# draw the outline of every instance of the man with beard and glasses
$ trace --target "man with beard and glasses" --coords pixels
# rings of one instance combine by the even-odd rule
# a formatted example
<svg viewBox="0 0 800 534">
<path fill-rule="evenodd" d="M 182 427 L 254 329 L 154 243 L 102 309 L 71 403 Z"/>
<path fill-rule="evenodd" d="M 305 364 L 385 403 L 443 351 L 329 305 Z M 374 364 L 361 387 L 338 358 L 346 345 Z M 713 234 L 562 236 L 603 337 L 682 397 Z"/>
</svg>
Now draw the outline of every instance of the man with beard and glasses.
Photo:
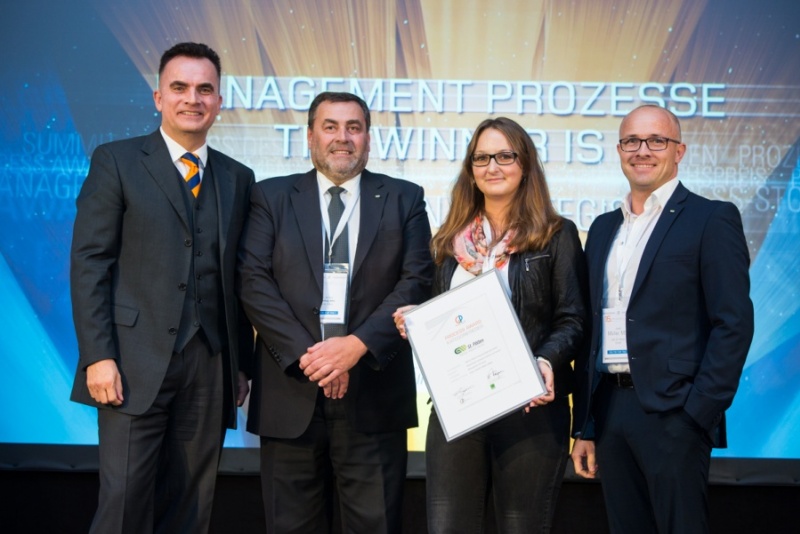
<svg viewBox="0 0 800 534">
<path fill-rule="evenodd" d="M 369 150 L 370 113 L 364 101 L 351 93 L 320 93 L 309 106 L 308 141 L 314 169 L 305 173 L 263 180 L 254 187 L 239 255 L 238 288 L 243 306 L 257 333 L 256 366 L 247 430 L 261 436 L 261 473 L 267 528 L 271 532 L 330 532 L 334 495 L 338 496 L 343 532 L 400 532 L 407 453 L 406 429 L 417 425 L 415 379 L 410 347 L 393 326 L 392 312 L 400 306 L 428 299 L 434 272 L 428 246 L 431 234 L 421 186 L 366 170 Z"/>
</svg>

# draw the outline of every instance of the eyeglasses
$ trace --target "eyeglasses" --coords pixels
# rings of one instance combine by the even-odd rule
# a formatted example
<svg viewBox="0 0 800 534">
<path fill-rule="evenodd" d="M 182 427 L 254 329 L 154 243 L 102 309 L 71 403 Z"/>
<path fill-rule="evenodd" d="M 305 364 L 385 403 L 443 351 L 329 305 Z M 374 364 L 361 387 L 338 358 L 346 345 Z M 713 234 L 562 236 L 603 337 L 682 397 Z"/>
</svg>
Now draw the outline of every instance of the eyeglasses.
<svg viewBox="0 0 800 534">
<path fill-rule="evenodd" d="M 516 161 L 517 157 L 517 153 L 508 151 L 504 151 L 493 154 L 486 154 L 482 153 L 474 154 L 470 157 L 473 166 L 479 167 L 488 166 L 491 159 L 494 159 L 497 164 L 503 166 L 510 165 Z"/>
<path fill-rule="evenodd" d="M 681 141 L 665 137 L 651 137 L 646 139 L 642 139 L 634 137 L 624 138 L 619 140 L 619 145 L 622 151 L 627 152 L 637 152 L 640 148 L 643 141 L 649 150 L 654 151 L 662 151 L 666 149 L 670 141 L 680 145 Z"/>
</svg>

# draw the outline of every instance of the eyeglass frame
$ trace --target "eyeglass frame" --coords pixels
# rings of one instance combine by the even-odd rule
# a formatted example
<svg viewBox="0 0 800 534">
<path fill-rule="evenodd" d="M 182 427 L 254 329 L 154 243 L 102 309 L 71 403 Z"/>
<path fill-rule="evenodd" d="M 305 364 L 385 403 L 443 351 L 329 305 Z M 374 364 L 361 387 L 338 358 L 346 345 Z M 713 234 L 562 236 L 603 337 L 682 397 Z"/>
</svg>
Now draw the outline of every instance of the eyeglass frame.
<svg viewBox="0 0 800 534">
<path fill-rule="evenodd" d="M 481 165 L 476 163 L 474 159 L 475 155 L 474 153 L 470 155 L 470 161 L 473 166 L 480 167 L 486 167 L 490 164 L 492 159 L 494 159 L 495 163 L 500 166 L 506 166 L 511 165 L 516 162 L 519 156 L 517 152 L 504 150 L 493 154 L 480 154 L 480 156 L 488 156 L 489 159 L 487 160 L 486 164 Z M 509 154 L 513 156 L 512 162 L 505 163 L 501 163 L 497 160 L 496 156 L 501 154 Z"/>
<path fill-rule="evenodd" d="M 643 142 L 647 146 L 648 150 L 657 152 L 666 150 L 670 141 L 678 144 L 682 144 L 682 141 L 663 136 L 652 136 L 647 138 L 629 137 L 619 139 L 618 144 L 621 151 L 628 153 L 636 152 L 640 150 Z M 666 145 L 662 148 L 658 149 L 651 148 L 649 142 L 652 139 L 663 139 L 667 141 Z M 629 141 L 634 140 L 640 141 L 638 145 L 634 150 L 626 150 L 623 146 L 623 141 Z"/>
</svg>

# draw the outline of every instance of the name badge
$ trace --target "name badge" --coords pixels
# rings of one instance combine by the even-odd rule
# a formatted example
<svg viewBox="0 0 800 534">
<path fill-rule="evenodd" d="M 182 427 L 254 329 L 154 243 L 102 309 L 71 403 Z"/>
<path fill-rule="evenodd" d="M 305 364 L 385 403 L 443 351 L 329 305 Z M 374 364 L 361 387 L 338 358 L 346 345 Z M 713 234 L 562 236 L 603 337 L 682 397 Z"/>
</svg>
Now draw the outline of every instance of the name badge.
<svg viewBox="0 0 800 534">
<path fill-rule="evenodd" d="M 626 335 L 626 308 L 604 308 L 602 312 L 603 314 L 603 330 L 602 341 L 603 345 L 602 360 L 603 364 L 609 364 L 628 363 L 628 355 Z"/>
<path fill-rule="evenodd" d="M 349 264 L 345 263 L 324 263 L 323 286 L 323 298 L 320 307 L 320 324 L 345 324 L 347 321 L 349 282 Z"/>
</svg>

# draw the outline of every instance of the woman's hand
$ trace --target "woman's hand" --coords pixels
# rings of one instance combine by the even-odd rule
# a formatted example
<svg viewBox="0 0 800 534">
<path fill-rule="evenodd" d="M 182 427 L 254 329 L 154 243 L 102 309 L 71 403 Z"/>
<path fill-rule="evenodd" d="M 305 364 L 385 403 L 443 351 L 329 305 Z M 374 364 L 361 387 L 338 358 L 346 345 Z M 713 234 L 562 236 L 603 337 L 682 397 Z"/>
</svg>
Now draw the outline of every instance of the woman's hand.
<svg viewBox="0 0 800 534">
<path fill-rule="evenodd" d="M 555 397 L 554 392 L 554 375 L 550 362 L 542 358 L 537 358 L 537 363 L 542 376 L 545 382 L 546 393 L 532 399 L 528 406 L 525 407 L 525 412 L 529 413 L 530 409 L 539 406 L 543 406 L 553 401 Z"/>
<path fill-rule="evenodd" d="M 403 339 L 407 339 L 407 335 L 405 327 L 405 318 L 404 314 L 409 311 L 415 307 L 415 305 L 409 305 L 398 308 L 392 315 L 393 319 L 396 327 L 400 335 Z"/>
</svg>

